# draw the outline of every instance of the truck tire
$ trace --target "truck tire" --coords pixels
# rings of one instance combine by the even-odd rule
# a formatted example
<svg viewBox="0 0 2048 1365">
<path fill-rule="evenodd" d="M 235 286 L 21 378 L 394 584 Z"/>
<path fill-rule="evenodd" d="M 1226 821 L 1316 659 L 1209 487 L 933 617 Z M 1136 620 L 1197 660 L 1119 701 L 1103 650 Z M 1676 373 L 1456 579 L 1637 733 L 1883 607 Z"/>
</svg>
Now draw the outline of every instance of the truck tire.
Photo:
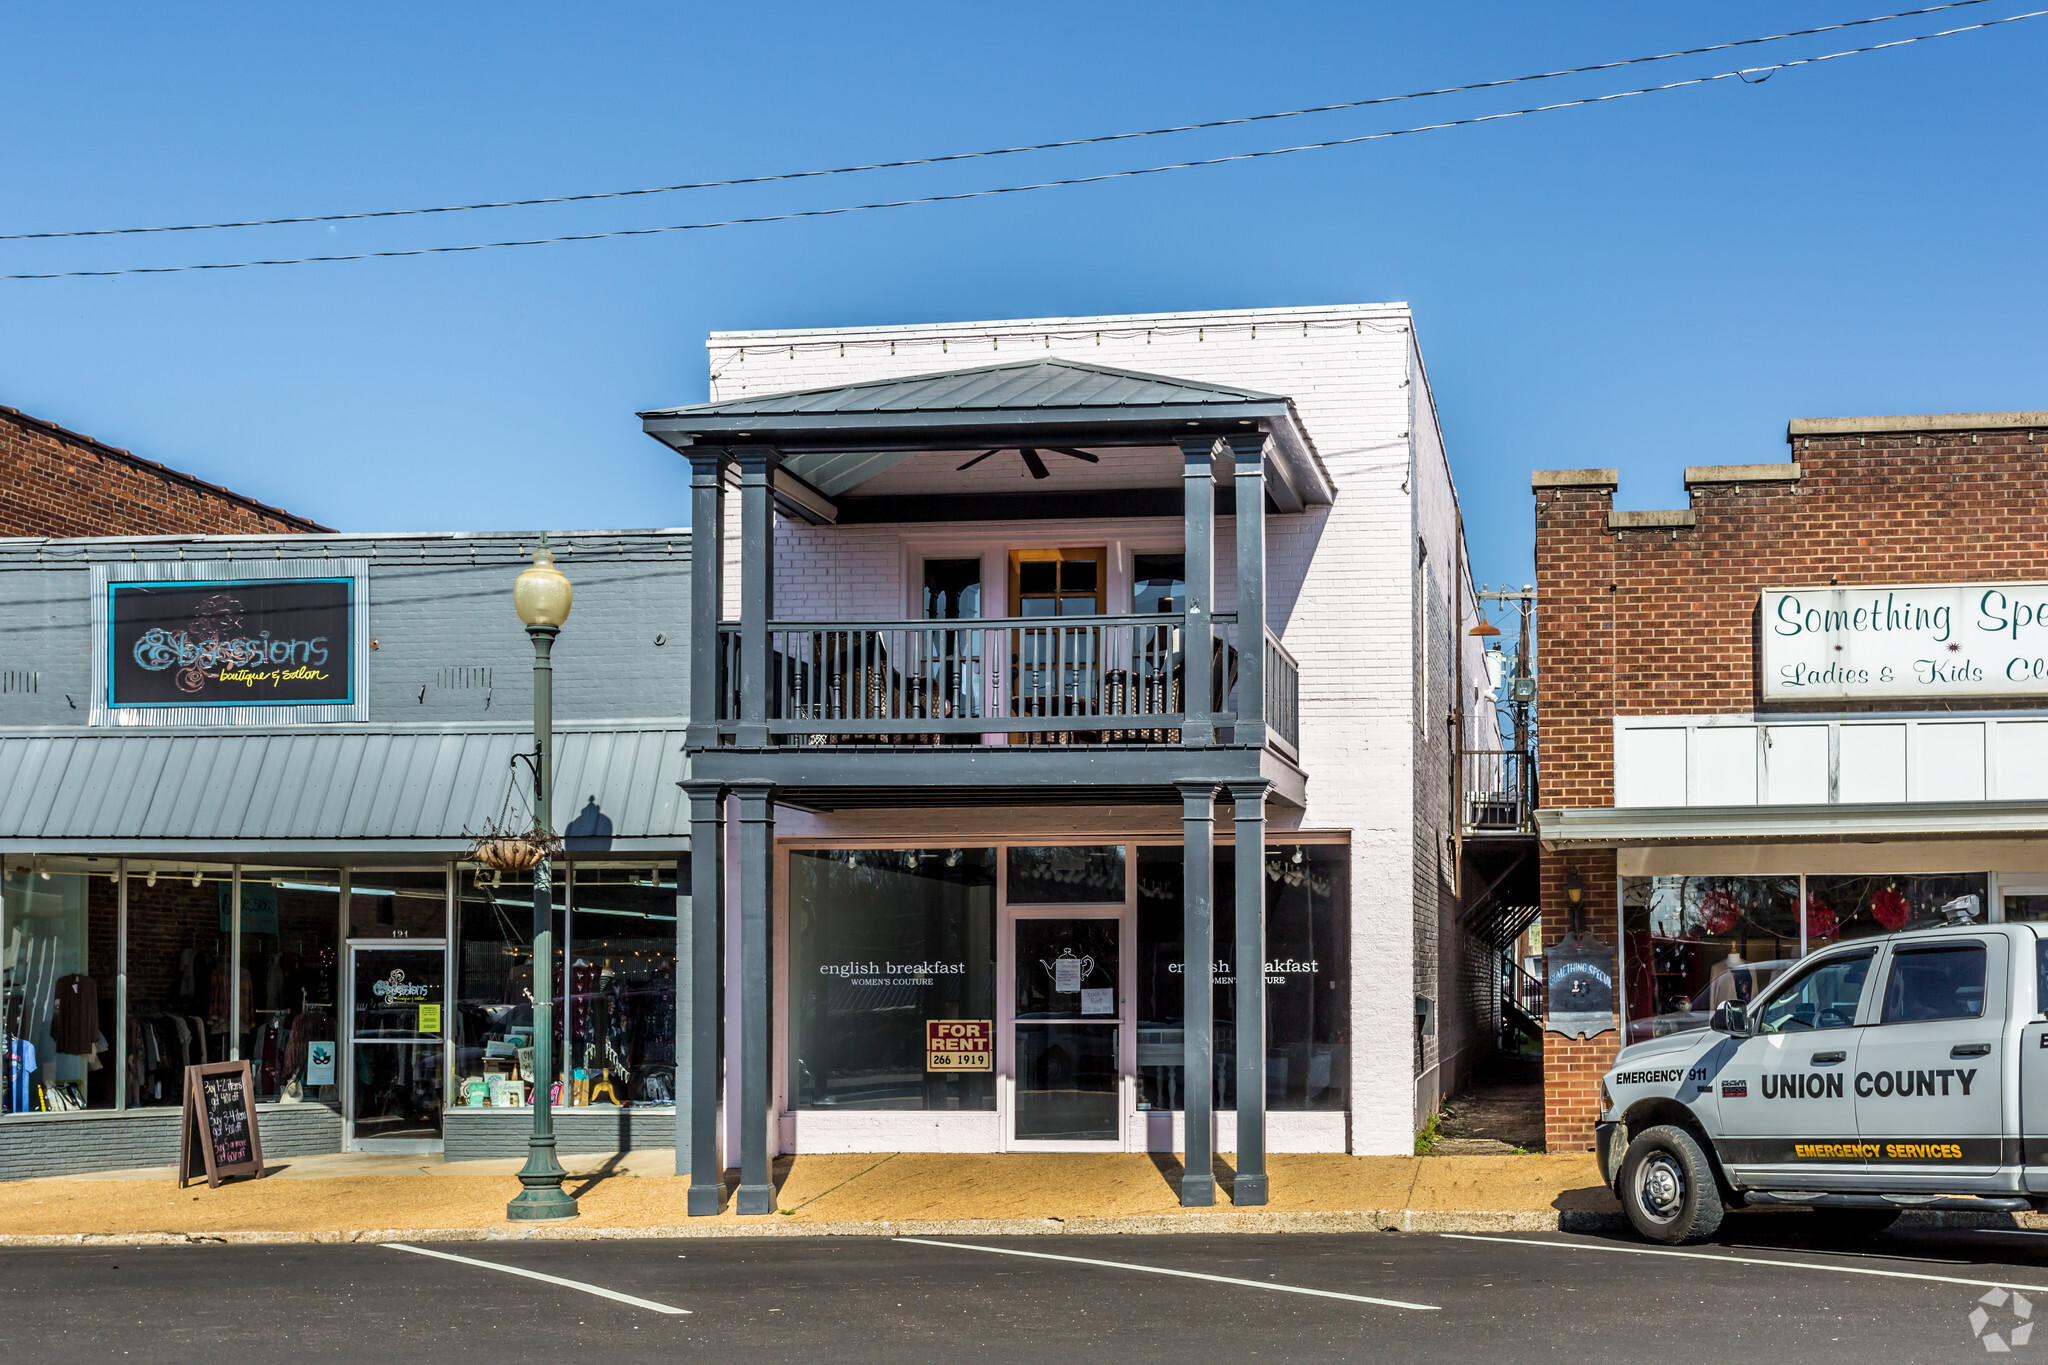
<svg viewBox="0 0 2048 1365">
<path fill-rule="evenodd" d="M 1902 1210 L 1876 1208 L 1818 1207 L 1812 1210 L 1820 1231 L 1831 1238 L 1847 1241 L 1867 1240 L 1880 1234 L 1900 1217 Z"/>
<path fill-rule="evenodd" d="M 1719 1229 L 1725 1211 L 1711 1162 L 1694 1135 L 1677 1126 L 1660 1125 L 1645 1130 L 1630 1142 L 1621 1164 L 1620 1197 L 1630 1222 L 1644 1238 L 1671 1246 L 1708 1239 Z"/>
</svg>

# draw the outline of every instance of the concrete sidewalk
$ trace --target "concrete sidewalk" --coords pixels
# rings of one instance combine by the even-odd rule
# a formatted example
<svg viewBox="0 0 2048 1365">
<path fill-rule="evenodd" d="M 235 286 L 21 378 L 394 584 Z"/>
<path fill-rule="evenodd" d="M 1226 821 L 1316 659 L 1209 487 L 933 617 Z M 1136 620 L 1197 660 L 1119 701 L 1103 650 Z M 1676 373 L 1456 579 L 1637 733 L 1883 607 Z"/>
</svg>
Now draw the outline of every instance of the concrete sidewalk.
<svg viewBox="0 0 2048 1365">
<path fill-rule="evenodd" d="M 517 1191 L 518 1160 L 449 1164 L 429 1156 L 333 1156 L 280 1160 L 266 1179 L 178 1190 L 171 1168 L 0 1184 L 0 1246 L 203 1240 L 262 1242 L 788 1235 L 892 1235 L 934 1231 L 983 1233 L 1405 1230 L 1410 1231 L 1587 1229 L 1618 1224 L 1620 1213 L 1588 1154 L 1430 1157 L 1272 1156 L 1270 1205 L 1240 1210 L 1228 1205 L 1228 1160 L 1218 1162 L 1219 1206 L 1187 1211 L 1177 1205 L 1179 1159 L 1158 1154 L 857 1155 L 788 1157 L 775 1163 L 779 1213 L 765 1217 L 688 1219 L 683 1215 L 686 1181 L 673 1176 L 673 1154 L 662 1150 L 617 1158 L 565 1158 L 582 1216 L 560 1225 L 511 1224 L 504 1205 Z"/>
</svg>

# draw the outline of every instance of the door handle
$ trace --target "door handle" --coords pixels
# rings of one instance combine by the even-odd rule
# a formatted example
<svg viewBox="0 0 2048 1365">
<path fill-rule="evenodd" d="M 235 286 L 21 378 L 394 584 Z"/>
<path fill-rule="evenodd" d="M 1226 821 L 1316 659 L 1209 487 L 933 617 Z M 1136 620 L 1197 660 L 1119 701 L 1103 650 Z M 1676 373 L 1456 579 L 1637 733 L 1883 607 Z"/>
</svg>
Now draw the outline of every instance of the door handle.
<svg viewBox="0 0 2048 1365">
<path fill-rule="evenodd" d="M 1846 1058 L 1846 1051 L 1828 1051 L 1826 1052 L 1816 1052 L 1811 1055 L 1811 1065 L 1825 1065 L 1843 1062 Z"/>
<path fill-rule="evenodd" d="M 1952 1058 L 1960 1058 L 1979 1057 L 1988 1055 L 1992 1046 L 1988 1043 L 1973 1043 L 1971 1044 L 1960 1044 L 1953 1047 L 1950 1054 Z"/>
</svg>

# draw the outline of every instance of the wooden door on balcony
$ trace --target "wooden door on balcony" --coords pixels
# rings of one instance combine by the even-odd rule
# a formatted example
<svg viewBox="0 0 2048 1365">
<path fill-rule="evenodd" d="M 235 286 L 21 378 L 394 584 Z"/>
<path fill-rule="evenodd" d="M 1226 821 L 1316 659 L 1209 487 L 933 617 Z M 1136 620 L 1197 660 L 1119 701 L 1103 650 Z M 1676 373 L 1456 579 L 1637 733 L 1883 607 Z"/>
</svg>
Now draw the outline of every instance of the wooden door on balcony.
<svg viewBox="0 0 2048 1365">
<path fill-rule="evenodd" d="M 1019 716 L 1091 715 L 1099 712 L 1100 633 L 1080 625 L 1049 625 L 1044 629 L 1019 629 L 1011 665 L 1011 693 Z M 1100 616 L 1106 609 L 1107 547 L 1016 549 L 1009 553 L 1011 606 L 1014 615 L 1023 618 L 1070 618 Z M 1013 735 L 1012 743 L 1071 742 L 1071 735 L 1042 733 Z"/>
</svg>

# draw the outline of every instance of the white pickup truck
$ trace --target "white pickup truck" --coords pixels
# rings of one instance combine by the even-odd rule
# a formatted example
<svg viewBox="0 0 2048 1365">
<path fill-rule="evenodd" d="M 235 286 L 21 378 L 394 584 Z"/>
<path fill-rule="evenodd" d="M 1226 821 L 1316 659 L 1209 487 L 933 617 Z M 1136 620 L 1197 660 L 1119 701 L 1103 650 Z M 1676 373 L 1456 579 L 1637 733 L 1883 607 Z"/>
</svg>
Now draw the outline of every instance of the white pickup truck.
<svg viewBox="0 0 2048 1365">
<path fill-rule="evenodd" d="M 1674 1034 L 1625 1047 L 1603 1079 L 1596 1146 L 1602 1173 L 1639 1233 L 1673 1245 L 1712 1236 L 1729 1206 L 1788 1205 L 1811 1208 L 1849 1233 L 1874 1234 L 1906 1210 L 2048 1211 L 2048 925 L 1957 923 L 1838 944 L 1809 955 L 1751 1002 L 1719 1005 L 1708 1030 Z"/>
</svg>

